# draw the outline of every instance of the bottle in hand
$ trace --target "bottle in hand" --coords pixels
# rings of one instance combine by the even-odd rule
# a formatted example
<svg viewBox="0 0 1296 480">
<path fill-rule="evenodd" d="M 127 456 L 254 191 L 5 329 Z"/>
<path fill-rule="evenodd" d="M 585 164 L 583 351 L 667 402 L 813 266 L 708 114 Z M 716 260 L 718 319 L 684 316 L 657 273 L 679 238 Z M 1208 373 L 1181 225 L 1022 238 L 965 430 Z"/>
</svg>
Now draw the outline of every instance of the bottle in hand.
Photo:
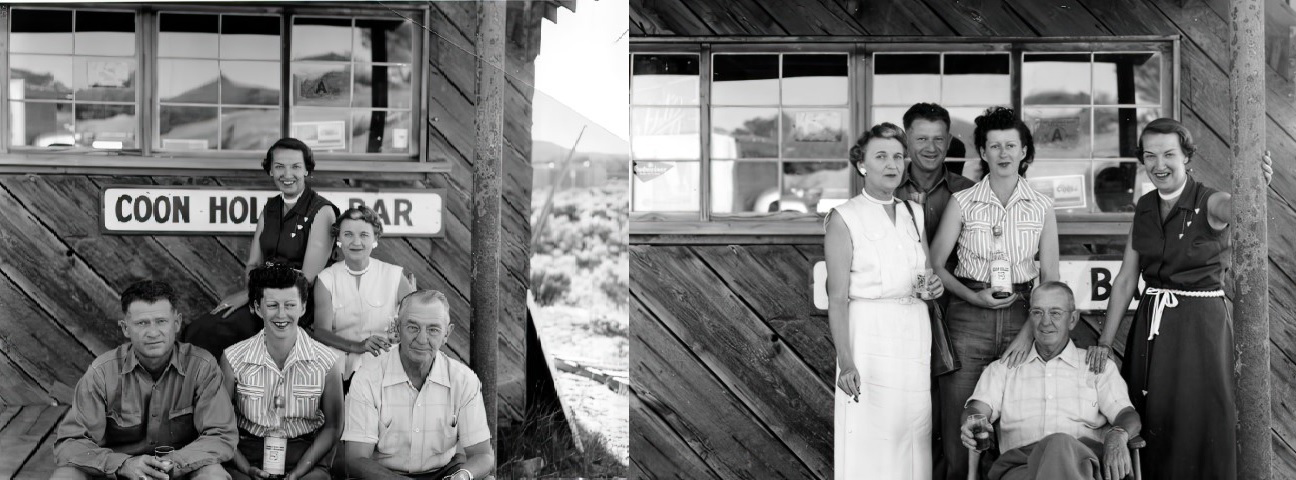
<svg viewBox="0 0 1296 480">
<path fill-rule="evenodd" d="M 994 252 L 991 259 L 990 270 L 990 283 L 992 291 L 992 297 L 998 299 L 1009 298 L 1012 294 L 1012 286 L 1010 265 L 1005 251 L 1004 244 L 1003 233 L 1001 227 L 995 226 L 993 231 L 994 235 Z"/>
<path fill-rule="evenodd" d="M 285 475 L 287 434 L 282 425 L 285 412 L 284 398 L 278 394 L 273 401 L 279 423 L 264 439 L 262 470 L 269 474 L 271 479 L 282 479 Z"/>
</svg>

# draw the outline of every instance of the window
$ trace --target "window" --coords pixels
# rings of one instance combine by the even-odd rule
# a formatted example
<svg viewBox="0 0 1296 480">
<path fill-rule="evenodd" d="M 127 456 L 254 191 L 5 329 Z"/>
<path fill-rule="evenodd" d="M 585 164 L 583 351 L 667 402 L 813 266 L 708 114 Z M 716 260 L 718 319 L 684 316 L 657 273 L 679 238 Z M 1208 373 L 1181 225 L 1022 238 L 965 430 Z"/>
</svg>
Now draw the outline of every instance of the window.
<svg viewBox="0 0 1296 480">
<path fill-rule="evenodd" d="M 411 19 L 426 15 L 420 9 L 397 14 L 387 10 L 253 7 L 167 5 L 130 10 L 14 7 L 9 18 L 8 88 L 5 94 L 6 151 L 30 154 L 79 154 L 103 150 L 127 150 L 145 156 L 257 159 L 278 137 L 293 136 L 312 146 L 325 159 L 404 161 L 419 159 L 423 122 L 416 121 L 424 110 L 421 89 L 424 32 Z"/>
<path fill-rule="evenodd" d="M 1136 159 L 1137 132 L 1152 119 L 1175 115 L 1173 39 L 1132 42 L 1113 41 L 939 44 L 867 43 L 820 45 L 728 41 L 709 44 L 634 45 L 631 52 L 632 214 L 637 221 L 693 222 L 724 221 L 711 230 L 682 225 L 679 232 L 726 231 L 770 219 L 812 220 L 857 193 L 861 182 L 847 164 L 848 148 L 867 126 L 887 121 L 903 126 L 902 115 L 915 102 L 937 102 L 951 112 L 951 141 L 947 167 L 976 181 L 982 174 L 973 136 L 974 119 L 991 106 L 1013 106 L 1032 130 L 1038 154 L 1026 177 L 1036 189 L 1053 197 L 1060 220 L 1119 221 L 1126 217 L 1100 215 L 1131 212 L 1136 197 L 1150 190 Z M 788 233 L 816 233 L 818 221 L 805 221 L 806 228 L 777 228 Z"/>
</svg>

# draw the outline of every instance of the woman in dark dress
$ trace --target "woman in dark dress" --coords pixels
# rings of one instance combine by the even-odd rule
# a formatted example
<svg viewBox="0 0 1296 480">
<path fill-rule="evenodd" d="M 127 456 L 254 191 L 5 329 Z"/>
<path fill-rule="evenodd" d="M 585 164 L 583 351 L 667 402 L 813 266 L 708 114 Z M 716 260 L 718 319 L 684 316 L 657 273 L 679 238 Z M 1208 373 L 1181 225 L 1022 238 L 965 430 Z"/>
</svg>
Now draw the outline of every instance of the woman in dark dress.
<svg viewBox="0 0 1296 480">
<path fill-rule="evenodd" d="M 1231 196 L 1195 181 L 1185 171 L 1196 149 L 1190 132 L 1176 120 L 1162 118 L 1147 124 L 1139 139 L 1140 161 L 1157 190 L 1144 195 L 1138 202 L 1121 270 L 1112 285 L 1105 326 L 1098 345 L 1088 350 L 1089 369 L 1101 372 L 1141 274 L 1147 285 L 1126 341 L 1122 375 L 1127 381 L 1130 398 L 1143 420 L 1142 436 L 1148 441 L 1141 460 L 1145 479 L 1236 479 L 1236 426 L 1234 356 L 1231 308 L 1222 288 L 1223 263 L 1228 257 L 1228 226 L 1232 219 Z M 1266 154 L 1264 169 L 1267 182 L 1273 173 Z"/>
<path fill-rule="evenodd" d="M 308 186 L 307 181 L 315 166 L 312 152 L 306 144 L 294 138 L 283 138 L 270 147 L 261 164 L 282 194 L 267 201 L 261 214 L 248 256 L 245 273 L 263 265 L 287 265 L 302 271 L 307 280 L 313 282 L 317 274 L 326 267 L 332 250 L 331 226 L 338 214 L 339 209 Z M 262 328 L 262 321 L 248 305 L 248 294 L 246 287 L 227 296 L 209 313 L 187 325 L 181 336 L 182 341 L 205 348 L 219 359 L 224 349 L 255 334 Z M 313 320 L 313 307 L 308 307 L 299 323 L 308 328 Z"/>
</svg>

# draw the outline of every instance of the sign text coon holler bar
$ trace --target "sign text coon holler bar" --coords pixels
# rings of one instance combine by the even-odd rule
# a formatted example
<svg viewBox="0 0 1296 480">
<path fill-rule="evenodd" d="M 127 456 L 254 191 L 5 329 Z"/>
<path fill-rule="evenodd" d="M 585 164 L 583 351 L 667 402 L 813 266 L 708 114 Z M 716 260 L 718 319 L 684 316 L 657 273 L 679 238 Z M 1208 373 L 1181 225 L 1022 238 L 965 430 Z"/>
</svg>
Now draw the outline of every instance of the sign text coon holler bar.
<svg viewBox="0 0 1296 480">
<path fill-rule="evenodd" d="M 100 214 L 104 233 L 131 234 L 254 234 L 262 210 L 268 200 L 279 194 L 277 190 L 242 190 L 217 187 L 174 187 L 149 186 L 145 187 L 113 187 L 102 190 Z M 321 195 L 336 205 L 342 211 L 362 204 L 374 209 L 384 224 L 384 236 L 443 237 L 443 189 L 344 190 L 334 189 L 316 189 Z"/>
</svg>

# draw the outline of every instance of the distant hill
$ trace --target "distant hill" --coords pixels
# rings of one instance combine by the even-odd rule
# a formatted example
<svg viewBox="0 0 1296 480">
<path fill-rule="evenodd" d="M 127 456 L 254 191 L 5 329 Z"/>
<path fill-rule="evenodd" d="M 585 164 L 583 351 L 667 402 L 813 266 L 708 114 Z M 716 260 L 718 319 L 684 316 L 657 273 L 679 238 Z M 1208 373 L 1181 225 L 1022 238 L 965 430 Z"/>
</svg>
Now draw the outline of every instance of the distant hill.
<svg viewBox="0 0 1296 480">
<path fill-rule="evenodd" d="M 538 164 L 544 162 L 554 162 L 559 165 L 566 157 L 570 148 L 569 146 L 561 146 L 551 142 L 535 140 L 532 146 L 532 164 Z M 594 163 L 604 163 L 611 162 L 624 166 L 628 159 L 628 144 L 627 152 L 623 154 L 591 152 L 583 152 L 578 146 L 574 159 L 582 158 L 587 159 Z"/>
<path fill-rule="evenodd" d="M 572 158 L 573 165 L 570 172 L 578 178 L 573 185 L 569 180 L 566 185 L 579 187 L 604 184 L 609 181 L 627 182 L 629 178 L 628 153 L 622 154 L 583 152 L 578 149 Z M 569 148 L 545 141 L 533 141 L 532 150 L 532 164 L 535 168 L 535 186 L 539 188 L 550 185 L 557 180 L 554 175 L 561 169 L 562 163 L 568 154 Z M 588 167 L 584 166 L 585 161 L 591 162 Z"/>
</svg>

